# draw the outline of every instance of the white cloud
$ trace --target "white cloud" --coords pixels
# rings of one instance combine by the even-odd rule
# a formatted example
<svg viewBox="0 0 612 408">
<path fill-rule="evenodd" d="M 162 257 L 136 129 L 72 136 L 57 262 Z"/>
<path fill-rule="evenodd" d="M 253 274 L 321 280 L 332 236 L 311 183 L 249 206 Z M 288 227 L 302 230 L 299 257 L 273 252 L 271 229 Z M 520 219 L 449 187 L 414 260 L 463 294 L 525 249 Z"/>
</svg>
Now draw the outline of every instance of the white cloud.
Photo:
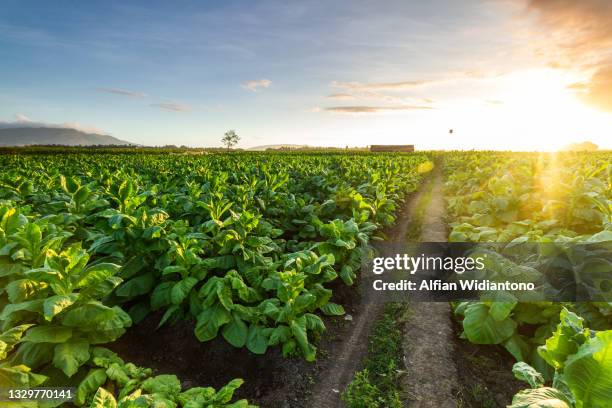
<svg viewBox="0 0 612 408">
<path fill-rule="evenodd" d="M 255 92 L 260 88 L 268 88 L 272 83 L 272 81 L 267 79 L 260 79 L 258 80 L 252 80 L 244 81 L 241 86 L 245 89 Z"/>
<path fill-rule="evenodd" d="M 15 116 L 17 122 L 20 123 L 25 123 L 32 122 L 32 120 L 28 117 L 25 115 L 21 113 L 16 113 Z"/>
</svg>

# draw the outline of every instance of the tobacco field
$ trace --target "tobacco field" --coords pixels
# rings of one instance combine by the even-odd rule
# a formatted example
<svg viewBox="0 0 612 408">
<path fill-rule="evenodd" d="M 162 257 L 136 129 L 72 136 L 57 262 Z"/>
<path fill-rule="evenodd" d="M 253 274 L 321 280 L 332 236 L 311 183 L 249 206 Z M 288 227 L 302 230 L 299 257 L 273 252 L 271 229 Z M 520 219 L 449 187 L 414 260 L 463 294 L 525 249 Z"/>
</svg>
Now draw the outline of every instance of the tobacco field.
<svg viewBox="0 0 612 408">
<path fill-rule="evenodd" d="M 125 361 L 103 345 L 114 341 L 152 312 L 163 311 L 160 326 L 190 317 L 196 319 L 192 334 L 203 343 L 221 335 L 230 345 L 264 355 L 269 348 L 280 347 L 284 355 L 314 361 L 317 349 L 311 338 L 326 329 L 321 315 L 343 315 L 343 306 L 334 302 L 328 283 L 338 280 L 352 286 L 369 240 L 376 237 L 379 227 L 393 223 L 395 208 L 408 192 L 417 188 L 420 178 L 419 165 L 427 161 L 426 155 L 296 155 L 248 154 L 197 156 L 127 155 L 80 155 L 1 156 L 0 195 L 0 375 L 3 385 L 18 388 L 59 385 L 76 387 L 76 406 L 248 407 L 246 399 L 232 402 L 233 392 L 242 384 L 239 378 L 216 390 L 207 386 L 182 389 L 180 379 L 171 374 L 153 375 L 151 370 Z"/>
<path fill-rule="evenodd" d="M 287 359 L 317 360 L 317 342 L 326 329 L 325 318 L 345 315 L 344 305 L 334 297 L 337 287 L 356 287 L 361 263 L 370 254 L 372 241 L 386 239 L 383 229 L 395 224 L 400 207 L 428 175 L 434 162 L 443 172 L 449 242 L 560 243 L 567 246 L 562 270 L 588 272 L 597 291 L 612 292 L 610 249 L 612 242 L 611 154 L 607 152 L 546 154 L 498 152 L 434 152 L 403 154 L 337 153 L 245 153 L 188 155 L 178 154 L 126 154 L 81 152 L 70 154 L 4 154 L 0 159 L 0 386 L 16 388 L 71 386 L 77 391 L 73 405 L 89 407 L 252 407 L 254 402 L 233 397 L 244 381 L 238 377 L 222 387 L 184 386 L 178 376 L 138 366 L 107 347 L 151 315 L 159 316 L 159 327 L 192 320 L 194 337 L 204 344 L 217 338 L 257 356 L 280 350 Z M 453 313 L 461 329 L 461 341 L 503 348 L 514 362 L 514 375 L 527 383 L 508 405 L 514 407 L 606 407 L 612 399 L 612 302 L 535 302 L 507 292 L 501 299 L 452 303 Z M 504 279 L 504 273 L 519 273 L 539 285 L 547 285 L 539 272 L 550 254 L 541 254 L 530 263 L 510 264 L 508 258 L 487 264 L 491 279 Z M 595 256 L 581 257 L 570 251 L 575 242 L 596 246 Z M 13 406 L 52 407 L 63 403 L 33 402 Z"/>
</svg>

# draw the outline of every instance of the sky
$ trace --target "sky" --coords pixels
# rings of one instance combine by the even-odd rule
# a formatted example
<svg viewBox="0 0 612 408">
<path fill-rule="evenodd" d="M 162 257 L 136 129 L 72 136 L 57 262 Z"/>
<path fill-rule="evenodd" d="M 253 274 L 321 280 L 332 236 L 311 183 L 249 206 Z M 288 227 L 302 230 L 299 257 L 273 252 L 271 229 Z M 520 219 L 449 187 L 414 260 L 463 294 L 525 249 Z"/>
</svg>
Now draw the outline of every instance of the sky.
<svg viewBox="0 0 612 408">
<path fill-rule="evenodd" d="M 238 147 L 285 143 L 324 146 L 363 146 L 373 144 L 414 144 L 419 149 L 475 149 L 554 150 L 573 142 L 589 140 L 606 149 L 612 146 L 612 0 L 565 0 L 299 1 L 106 1 L 102 2 L 3 0 L 0 10 L 0 127 L 63 126 L 104 133 L 138 144 L 157 145 L 219 146 L 224 132 L 232 128 L 242 137 Z"/>
</svg>

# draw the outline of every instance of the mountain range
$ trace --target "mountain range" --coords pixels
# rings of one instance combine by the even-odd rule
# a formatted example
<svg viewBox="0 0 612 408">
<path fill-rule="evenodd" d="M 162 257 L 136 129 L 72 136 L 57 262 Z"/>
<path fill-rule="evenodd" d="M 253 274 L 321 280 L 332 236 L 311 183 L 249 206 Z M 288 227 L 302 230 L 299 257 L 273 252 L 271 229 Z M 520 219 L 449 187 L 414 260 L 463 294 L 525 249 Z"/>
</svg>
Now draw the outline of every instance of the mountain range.
<svg viewBox="0 0 612 408">
<path fill-rule="evenodd" d="M 71 128 L 51 127 L 17 127 L 0 129 L 0 146 L 51 145 L 81 146 L 100 145 L 132 145 L 132 143 L 118 139 L 109 135 L 90 133 Z"/>
</svg>

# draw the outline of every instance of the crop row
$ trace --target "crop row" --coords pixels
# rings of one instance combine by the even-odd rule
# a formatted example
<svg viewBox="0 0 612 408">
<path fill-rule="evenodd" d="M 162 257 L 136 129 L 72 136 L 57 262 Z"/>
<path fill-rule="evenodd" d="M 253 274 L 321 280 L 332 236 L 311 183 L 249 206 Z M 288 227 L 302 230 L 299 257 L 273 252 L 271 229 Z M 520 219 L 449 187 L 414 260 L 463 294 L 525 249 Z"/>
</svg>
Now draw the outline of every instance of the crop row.
<svg viewBox="0 0 612 408">
<path fill-rule="evenodd" d="M 612 304 L 609 300 L 611 263 L 612 223 L 611 157 L 608 152 L 584 154 L 474 153 L 445 154 L 446 191 L 450 224 L 449 241 L 497 242 L 501 251 L 487 262 L 487 279 L 502 281 L 516 279 L 532 282 L 547 293 L 581 289 L 576 284 L 584 286 L 597 295 L 609 296 L 600 302 L 562 303 L 525 301 L 521 293 L 498 293 L 495 298 L 484 298 L 479 302 L 461 302 L 453 306 L 463 328 L 462 337 L 476 344 L 500 344 L 518 360 L 514 372 L 517 377 L 529 383 L 532 388 L 515 395 L 512 407 L 543 406 L 574 407 L 605 407 L 612 399 L 612 360 L 605 355 L 612 355 Z M 541 244 L 539 253 L 527 254 L 517 252 L 514 244 L 533 242 Z"/>
<path fill-rule="evenodd" d="M 184 319 L 195 319 L 194 335 L 203 342 L 220 336 L 235 347 L 247 347 L 252 353 L 263 354 L 269 347 L 280 346 L 285 355 L 300 354 L 311 362 L 316 355 L 313 339 L 326 329 L 320 315 L 343 315 L 343 306 L 330 301 L 333 295 L 330 283 L 337 280 L 352 285 L 364 251 L 381 226 L 393 223 L 395 209 L 406 193 L 415 189 L 421 177 L 418 167 L 428 159 L 423 155 L 282 155 L 238 154 L 234 155 L 180 156 L 116 155 L 0 156 L 0 305 L 0 372 L 13 386 L 72 384 L 77 387 L 77 404 L 100 400 L 126 407 L 148 398 L 165 401 L 166 406 L 227 406 L 240 382 L 234 381 L 218 392 L 204 387 L 183 391 L 175 376 L 151 376 L 151 372 L 123 362 L 100 345 L 116 340 L 133 324 L 139 323 L 151 312 L 160 313 L 160 326 Z M 228 406 L 248 406 L 244 399 Z"/>
</svg>

